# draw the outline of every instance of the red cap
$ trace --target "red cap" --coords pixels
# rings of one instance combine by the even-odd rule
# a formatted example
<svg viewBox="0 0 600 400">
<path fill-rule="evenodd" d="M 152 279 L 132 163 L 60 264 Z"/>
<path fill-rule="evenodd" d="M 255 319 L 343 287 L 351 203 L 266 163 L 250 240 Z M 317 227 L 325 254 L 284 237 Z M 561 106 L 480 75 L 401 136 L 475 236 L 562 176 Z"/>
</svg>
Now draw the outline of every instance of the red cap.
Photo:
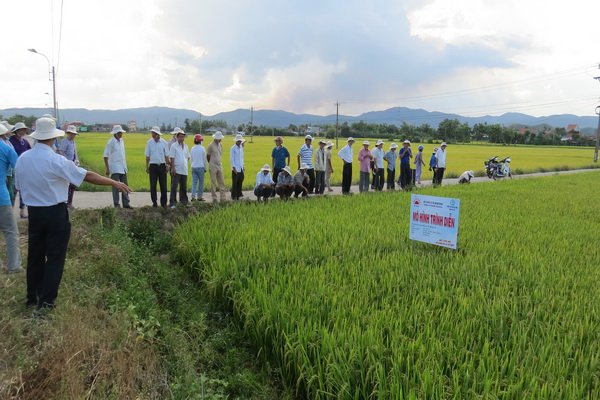
<svg viewBox="0 0 600 400">
<path fill-rule="evenodd" d="M 198 134 L 194 135 L 194 141 L 203 141 L 203 138 L 201 134 Z"/>
</svg>

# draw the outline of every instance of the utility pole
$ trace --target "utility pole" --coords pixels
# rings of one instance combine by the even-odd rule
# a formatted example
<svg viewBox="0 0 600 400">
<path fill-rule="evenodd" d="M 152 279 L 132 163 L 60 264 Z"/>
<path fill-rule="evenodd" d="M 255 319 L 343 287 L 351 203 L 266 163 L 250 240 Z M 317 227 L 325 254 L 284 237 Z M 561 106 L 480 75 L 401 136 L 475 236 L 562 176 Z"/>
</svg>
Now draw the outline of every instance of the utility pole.
<svg viewBox="0 0 600 400">
<path fill-rule="evenodd" d="M 597 106 L 595 110 L 596 113 L 599 117 L 598 125 L 598 129 L 596 135 L 596 140 L 594 156 L 594 162 L 596 163 L 598 162 L 598 158 L 600 145 L 600 106 Z M 600 84 L 600 76 L 593 78 L 596 79 Z M 600 64 L 599 67 L 600 69 Z"/>
<path fill-rule="evenodd" d="M 339 147 L 338 143 L 339 121 L 339 100 L 337 100 L 335 106 L 336 104 L 336 129 L 335 133 L 336 143 L 336 149 L 340 148 Z"/>
<path fill-rule="evenodd" d="M 251 116 L 250 127 L 250 131 L 251 143 L 253 143 L 253 106 L 251 106 Z"/>
</svg>

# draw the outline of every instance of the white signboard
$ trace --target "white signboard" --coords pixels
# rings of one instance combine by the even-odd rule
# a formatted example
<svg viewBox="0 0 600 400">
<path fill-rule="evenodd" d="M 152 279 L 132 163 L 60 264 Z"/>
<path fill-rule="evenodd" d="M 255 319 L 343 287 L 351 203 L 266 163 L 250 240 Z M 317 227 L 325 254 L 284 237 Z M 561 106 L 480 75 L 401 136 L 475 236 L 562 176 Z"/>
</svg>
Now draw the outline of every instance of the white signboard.
<svg viewBox="0 0 600 400">
<path fill-rule="evenodd" d="M 419 241 L 457 250 L 457 245 L 459 221 L 460 200 L 458 199 L 412 194 L 411 197 L 410 220 L 410 228 L 409 239 Z"/>
</svg>

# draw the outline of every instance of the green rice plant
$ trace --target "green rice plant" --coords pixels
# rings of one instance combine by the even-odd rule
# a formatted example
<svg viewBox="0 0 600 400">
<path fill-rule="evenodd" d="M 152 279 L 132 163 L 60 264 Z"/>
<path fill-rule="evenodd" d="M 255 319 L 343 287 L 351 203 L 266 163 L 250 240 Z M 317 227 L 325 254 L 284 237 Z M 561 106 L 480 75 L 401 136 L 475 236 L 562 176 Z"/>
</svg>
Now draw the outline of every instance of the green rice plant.
<svg viewBox="0 0 600 400">
<path fill-rule="evenodd" d="M 457 177 L 466 170 L 473 170 L 478 177 L 484 169 L 483 161 L 495 155 L 512 157 L 511 167 L 525 173 L 538 172 L 542 168 L 546 170 L 584 168 L 589 168 L 593 155 L 593 149 L 589 147 L 513 146 L 503 146 L 484 144 L 472 144 L 458 145 L 450 144 L 448 148 L 448 166 L 445 177 Z M 127 156 L 129 185 L 136 191 L 149 191 L 149 178 L 145 171 L 145 160 L 144 151 L 146 143 L 150 138 L 150 133 L 126 133 L 124 137 Z M 271 152 L 274 146 L 273 138 L 264 136 L 246 140 L 245 146 L 245 157 L 246 171 L 244 183 L 244 189 L 254 188 L 256 174 L 265 163 L 271 164 Z M 112 136 L 108 133 L 83 133 L 77 137 L 78 152 L 83 166 L 100 173 L 104 173 L 103 151 L 107 142 Z M 291 167 L 294 172 L 297 168 L 297 154 L 304 141 L 302 137 L 284 137 L 284 143 L 291 155 Z M 231 136 L 226 136 L 223 140 L 223 163 L 226 186 L 230 187 L 231 181 L 229 154 L 233 141 Z M 336 186 L 341 184 L 342 161 L 337 157 L 337 150 L 334 145 L 332 161 L 334 170 L 332 181 Z M 361 147 L 358 143 L 354 145 L 355 163 L 353 170 L 353 181 L 358 183 L 359 167 L 356 158 Z M 427 166 L 435 145 L 425 145 L 424 160 Z M 109 188 L 83 184 L 83 190 L 111 190 Z M 423 170 L 422 180 L 431 180 L 432 174 L 426 166 Z M 185 141 L 189 147 L 193 146 L 193 138 L 189 134 Z M 205 189 L 210 188 L 210 179 L 207 173 L 205 177 Z M 208 145 L 212 139 L 207 135 L 204 145 Z M 345 145 L 345 140 L 339 140 L 340 147 Z M 191 187 L 191 174 L 188 178 L 188 187 Z M 386 142 L 384 149 L 388 150 L 390 142 Z M 170 141 L 170 134 L 163 137 Z M 319 146 L 315 139 L 315 148 Z"/>
</svg>

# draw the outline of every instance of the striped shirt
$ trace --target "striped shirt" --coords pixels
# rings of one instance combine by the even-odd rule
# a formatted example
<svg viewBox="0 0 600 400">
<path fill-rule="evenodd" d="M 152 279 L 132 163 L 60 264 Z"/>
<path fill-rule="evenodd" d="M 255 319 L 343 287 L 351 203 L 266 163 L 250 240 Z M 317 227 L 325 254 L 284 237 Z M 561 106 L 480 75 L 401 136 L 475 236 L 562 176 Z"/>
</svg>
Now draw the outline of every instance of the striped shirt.
<svg viewBox="0 0 600 400">
<path fill-rule="evenodd" d="M 298 154 L 300 157 L 300 161 L 301 163 L 305 163 L 308 167 L 308 169 L 313 169 L 313 163 L 312 159 L 313 151 L 313 147 L 306 144 L 304 144 L 300 149 Z"/>
</svg>

